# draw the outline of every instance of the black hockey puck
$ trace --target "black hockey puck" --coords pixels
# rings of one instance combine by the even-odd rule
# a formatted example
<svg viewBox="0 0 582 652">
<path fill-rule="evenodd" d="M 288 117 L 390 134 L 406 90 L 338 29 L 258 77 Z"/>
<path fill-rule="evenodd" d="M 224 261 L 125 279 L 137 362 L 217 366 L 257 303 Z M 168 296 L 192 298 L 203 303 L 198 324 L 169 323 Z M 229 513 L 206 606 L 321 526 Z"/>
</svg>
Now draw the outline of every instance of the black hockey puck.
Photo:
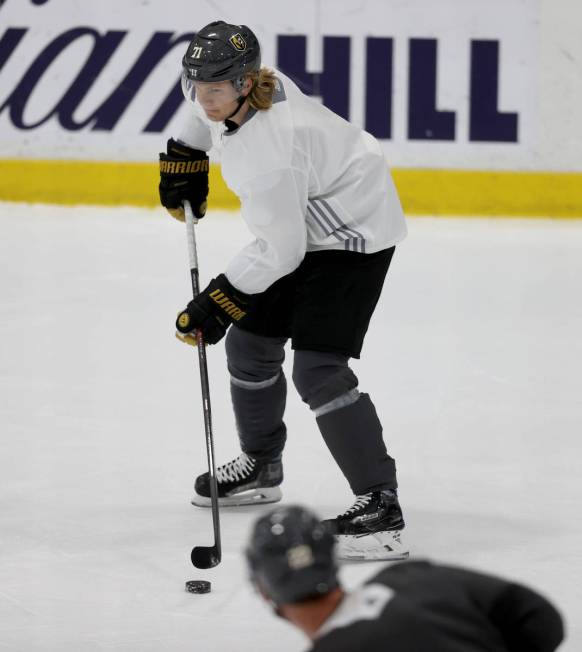
<svg viewBox="0 0 582 652">
<path fill-rule="evenodd" d="M 211 584 L 209 581 L 201 580 L 191 580 L 185 582 L 185 590 L 190 593 L 203 594 L 211 592 Z"/>
</svg>

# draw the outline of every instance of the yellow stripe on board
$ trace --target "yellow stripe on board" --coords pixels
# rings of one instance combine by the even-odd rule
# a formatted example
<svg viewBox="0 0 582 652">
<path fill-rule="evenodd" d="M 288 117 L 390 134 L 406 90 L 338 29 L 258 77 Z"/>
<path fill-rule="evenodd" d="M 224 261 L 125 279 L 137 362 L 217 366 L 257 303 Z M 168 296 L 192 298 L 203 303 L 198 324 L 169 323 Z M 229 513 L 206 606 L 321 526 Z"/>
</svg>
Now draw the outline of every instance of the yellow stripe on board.
<svg viewBox="0 0 582 652">
<path fill-rule="evenodd" d="M 408 214 L 443 215 L 511 216 L 577 218 L 582 217 L 582 173 L 542 172 L 530 172 L 397 169 L 392 172 L 405 210 Z"/>
<path fill-rule="evenodd" d="M 0 200 L 24 202 L 68 204 L 129 205 L 152 207 L 159 205 L 158 189 L 159 171 L 157 163 L 72 161 L 0 159 Z M 219 165 L 210 165 L 211 202 L 214 208 L 235 209 L 239 207 L 239 200 L 227 187 L 222 178 Z"/>
<path fill-rule="evenodd" d="M 424 215 L 508 216 L 582 218 L 582 173 L 441 170 L 431 169 L 394 169 L 393 174 L 406 214 Z M 0 200 L 41 203 L 158 206 L 158 166 L 151 163 L 128 163 L 13 159 L 0 161 Z M 225 185 L 218 165 L 211 165 L 209 207 L 221 209 L 235 209 L 239 207 L 238 199 Z"/>
</svg>

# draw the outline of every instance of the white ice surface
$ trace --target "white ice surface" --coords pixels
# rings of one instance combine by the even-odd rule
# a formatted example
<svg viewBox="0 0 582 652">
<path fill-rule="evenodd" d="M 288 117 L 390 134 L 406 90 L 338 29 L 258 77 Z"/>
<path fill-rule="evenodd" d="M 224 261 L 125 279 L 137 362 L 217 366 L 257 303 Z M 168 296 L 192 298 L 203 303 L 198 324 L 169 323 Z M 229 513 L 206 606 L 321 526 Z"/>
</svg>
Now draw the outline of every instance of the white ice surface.
<svg viewBox="0 0 582 652">
<path fill-rule="evenodd" d="M 173 320 L 190 295 L 184 229 L 160 210 L 71 208 L 0 204 L 0 650 L 31 652 L 162 651 L 288 652 L 306 648 L 304 637 L 270 613 L 248 586 L 241 553 L 252 519 L 267 507 L 222 511 L 224 557 L 218 568 L 199 572 L 189 564 L 190 547 L 212 543 L 210 512 L 189 506 L 192 479 L 206 464 L 196 353 L 173 339 Z M 582 651 L 582 450 L 582 355 L 582 223 L 558 221 L 411 219 L 410 235 L 397 252 L 360 361 L 353 364 L 362 390 L 370 392 L 383 421 L 389 449 L 398 461 L 401 496 L 412 554 L 494 572 L 531 584 L 551 597 L 566 615 L 570 637 L 562 650 Z M 285 459 L 284 500 L 311 504 L 324 516 L 333 516 L 351 504 L 350 492 L 324 446 L 310 414 L 290 388 L 287 415 L 289 438 Z M 210 214 L 197 229 L 202 281 L 218 273 L 248 235 L 238 215 Z M 208 350 L 217 459 L 228 459 L 238 452 L 222 345 Z M 342 578 L 350 587 L 381 567 L 379 563 L 345 566 Z M 203 596 L 186 594 L 183 581 L 194 578 L 212 580 L 213 593 Z"/>
</svg>

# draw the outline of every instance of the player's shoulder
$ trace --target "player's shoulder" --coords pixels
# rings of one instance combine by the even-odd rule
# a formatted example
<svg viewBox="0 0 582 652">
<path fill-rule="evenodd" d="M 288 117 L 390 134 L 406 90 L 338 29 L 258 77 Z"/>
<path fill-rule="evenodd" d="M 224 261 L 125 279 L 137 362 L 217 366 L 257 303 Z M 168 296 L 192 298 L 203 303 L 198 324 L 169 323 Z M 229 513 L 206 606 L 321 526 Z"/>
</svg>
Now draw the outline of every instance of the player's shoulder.
<svg viewBox="0 0 582 652">
<path fill-rule="evenodd" d="M 394 563 L 387 566 L 367 580 L 366 584 L 379 583 L 391 586 L 393 582 L 399 582 L 402 578 L 424 576 L 431 574 L 438 568 L 435 564 L 428 560 L 423 559 L 419 560 L 410 560 Z"/>
<path fill-rule="evenodd" d="M 468 579 L 463 569 L 458 569 L 426 560 L 405 561 L 390 565 L 368 580 L 368 583 L 380 584 L 390 588 L 398 595 L 405 597 L 419 603 L 430 602 L 435 596 L 445 594 L 449 595 L 465 593 Z"/>
<path fill-rule="evenodd" d="M 279 70 L 271 67 L 275 77 L 274 103 L 276 97 L 277 101 L 288 100 L 288 94 L 301 93 L 300 89 L 298 87 L 292 80 L 292 79 Z"/>
<path fill-rule="evenodd" d="M 275 78 L 275 82 L 272 97 L 272 105 L 276 106 L 281 103 L 288 102 L 288 92 L 292 91 L 292 87 L 295 86 L 291 80 L 285 77 L 280 73 L 276 71 Z"/>
<path fill-rule="evenodd" d="M 415 560 L 398 563 L 384 569 L 368 581 L 383 584 L 391 588 L 398 594 L 419 603 L 428 604 L 437 599 L 443 599 L 460 603 L 464 602 L 471 596 L 480 596 L 485 599 L 492 599 L 511 584 L 506 580 L 496 576 L 453 565 L 435 563 L 428 560 Z"/>
<path fill-rule="evenodd" d="M 304 114 L 310 115 L 314 113 L 326 112 L 330 111 L 319 100 L 304 92 L 290 77 L 275 69 L 276 86 L 273 96 L 273 104 L 272 108 L 280 112 L 287 111 L 294 116 L 294 120 L 299 119 Z"/>
</svg>

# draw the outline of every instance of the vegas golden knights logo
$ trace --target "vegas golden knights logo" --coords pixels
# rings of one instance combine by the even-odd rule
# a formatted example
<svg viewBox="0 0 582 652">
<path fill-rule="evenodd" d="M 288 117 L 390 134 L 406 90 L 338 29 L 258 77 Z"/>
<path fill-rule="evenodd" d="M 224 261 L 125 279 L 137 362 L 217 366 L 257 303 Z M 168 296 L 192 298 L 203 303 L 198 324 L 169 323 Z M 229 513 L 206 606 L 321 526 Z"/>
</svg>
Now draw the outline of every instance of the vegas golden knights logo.
<svg viewBox="0 0 582 652">
<path fill-rule="evenodd" d="M 232 36 L 231 36 L 229 40 L 234 47 L 239 51 L 244 51 L 246 48 L 246 43 L 241 34 L 239 33 L 238 33 Z"/>
</svg>

